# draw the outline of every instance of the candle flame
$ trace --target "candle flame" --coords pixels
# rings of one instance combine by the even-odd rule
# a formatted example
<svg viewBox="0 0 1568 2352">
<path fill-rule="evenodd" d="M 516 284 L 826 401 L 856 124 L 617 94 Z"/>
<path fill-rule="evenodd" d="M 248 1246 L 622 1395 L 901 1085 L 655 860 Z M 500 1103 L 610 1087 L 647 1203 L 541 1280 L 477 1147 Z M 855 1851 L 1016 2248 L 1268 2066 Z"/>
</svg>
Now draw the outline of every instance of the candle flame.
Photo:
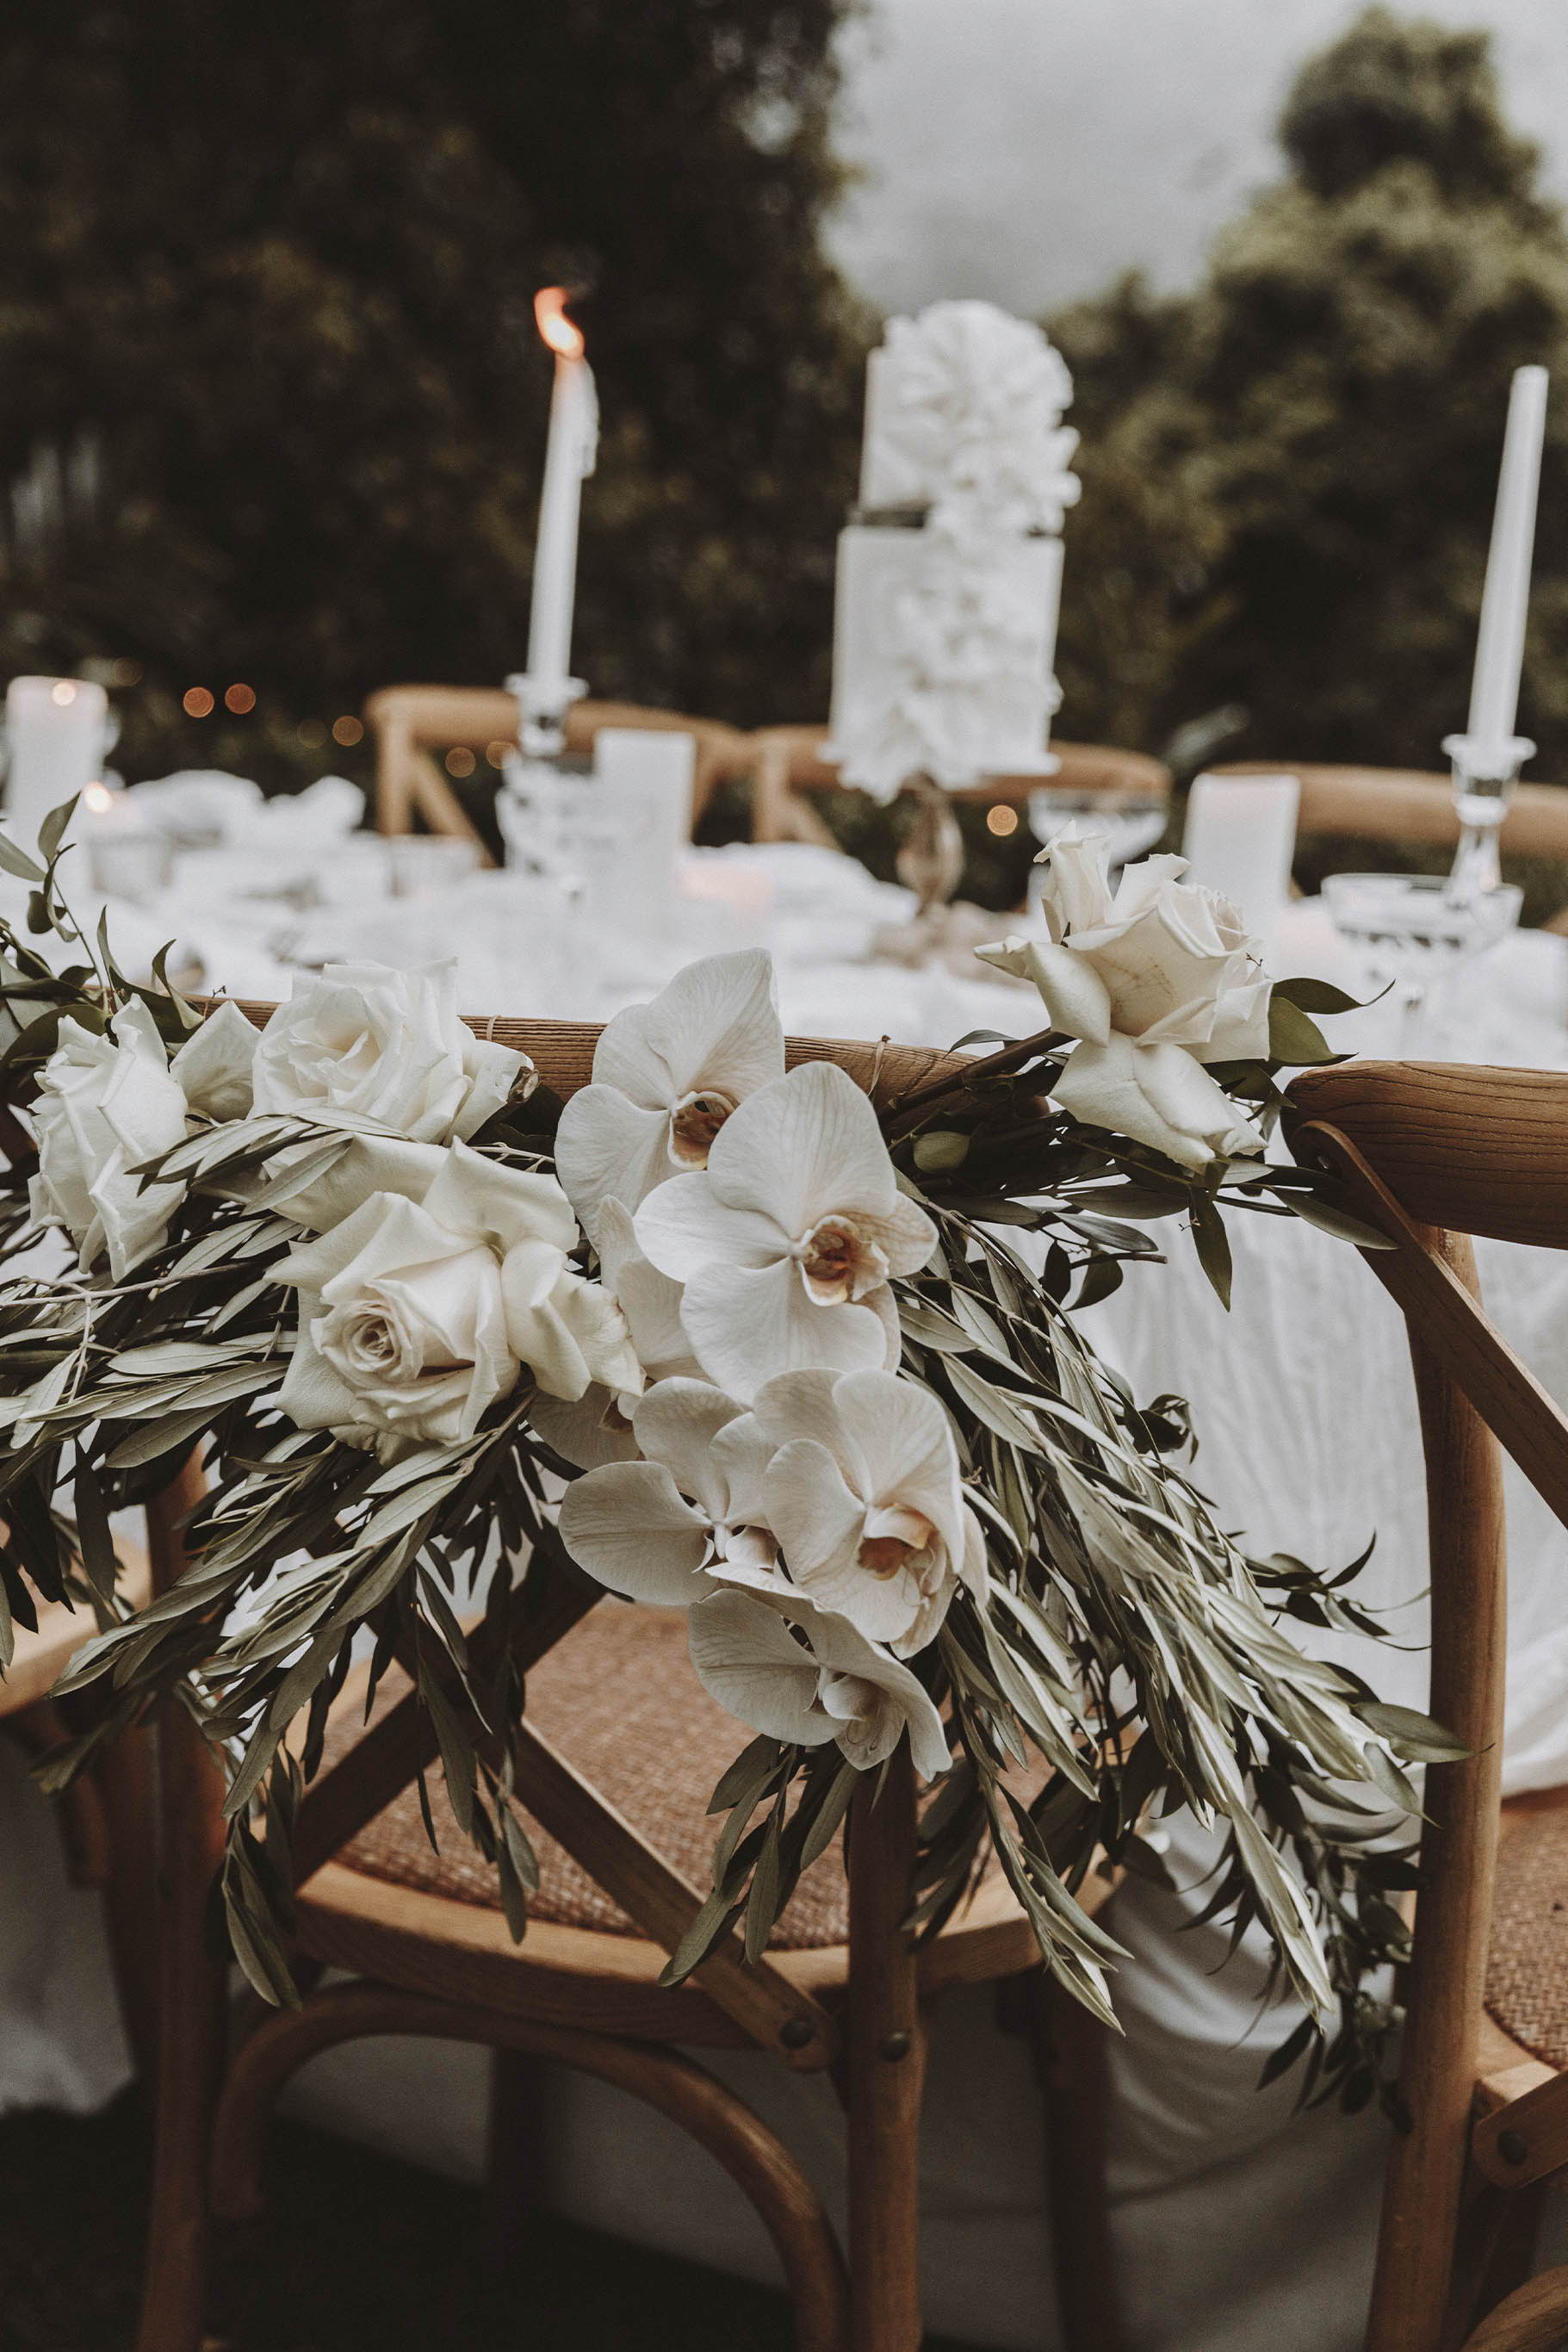
<svg viewBox="0 0 1568 2352">
<path fill-rule="evenodd" d="M 573 359 L 582 358 L 585 341 L 580 331 L 566 316 L 566 305 L 570 298 L 570 289 L 555 287 L 539 289 L 534 299 L 535 316 L 539 333 L 548 345 L 559 355 Z"/>
<path fill-rule="evenodd" d="M 95 813 L 100 814 L 110 809 L 113 803 L 113 795 L 110 789 L 100 781 L 89 782 L 84 790 L 83 796 L 86 805 Z"/>
</svg>

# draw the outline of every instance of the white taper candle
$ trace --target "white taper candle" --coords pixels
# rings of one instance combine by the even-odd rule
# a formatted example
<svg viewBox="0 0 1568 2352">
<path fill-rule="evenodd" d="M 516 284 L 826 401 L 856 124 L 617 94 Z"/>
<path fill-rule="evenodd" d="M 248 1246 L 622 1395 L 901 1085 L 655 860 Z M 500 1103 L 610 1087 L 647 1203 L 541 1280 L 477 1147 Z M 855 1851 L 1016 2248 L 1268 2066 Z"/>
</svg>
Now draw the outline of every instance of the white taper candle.
<svg viewBox="0 0 1568 2352">
<path fill-rule="evenodd" d="M 594 470 L 597 442 L 597 401 L 593 375 L 584 357 L 581 335 L 565 316 L 563 289 L 547 289 L 536 298 L 536 311 L 542 334 L 556 354 L 549 427 L 535 552 L 528 658 L 528 677 L 544 690 L 565 684 L 570 673 L 581 481 Z"/>
<path fill-rule="evenodd" d="M 1476 745 L 1490 751 L 1513 737 L 1527 621 L 1539 478 L 1549 378 L 1546 369 L 1534 365 L 1519 368 L 1513 376 L 1480 619 L 1467 734 Z"/>
</svg>

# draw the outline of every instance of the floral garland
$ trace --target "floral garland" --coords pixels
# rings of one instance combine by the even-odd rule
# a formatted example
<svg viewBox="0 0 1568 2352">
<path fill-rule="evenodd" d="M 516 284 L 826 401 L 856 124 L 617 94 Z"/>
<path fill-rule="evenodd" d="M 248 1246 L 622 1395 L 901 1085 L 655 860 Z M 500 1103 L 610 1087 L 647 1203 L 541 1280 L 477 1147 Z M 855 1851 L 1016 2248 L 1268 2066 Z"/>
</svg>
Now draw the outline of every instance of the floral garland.
<svg viewBox="0 0 1568 2352">
<path fill-rule="evenodd" d="M 1213 1905 L 1264 1929 L 1312 2021 L 1291 2043 L 1352 2098 L 1368 2095 L 1386 2019 L 1369 1980 L 1405 1944 L 1393 1894 L 1412 1882 L 1408 1853 L 1375 1823 L 1415 1800 L 1402 1764 L 1448 1751 L 1440 1732 L 1296 1648 L 1287 1621 L 1377 1631 L 1336 1575 L 1243 1554 L 1187 1479 L 1180 1400 L 1135 1403 L 1074 1319 L 1154 1250 L 1143 1222 L 1185 1213 L 1223 1290 L 1225 1207 L 1304 1215 L 1366 1243 L 1318 1175 L 1263 1160 L 1281 1064 L 1331 1057 L 1310 1016 L 1346 1002 L 1312 982 L 1270 986 L 1233 911 L 1155 858 L 1110 890 L 1095 844 L 1059 843 L 1047 875 L 1048 938 L 987 951 L 1039 982 L 1051 1025 L 878 1111 L 836 1065 L 788 1066 L 766 956 L 712 957 L 602 1031 L 590 1084 L 562 1106 L 518 1054 L 459 1020 L 450 971 L 329 967 L 257 1028 L 231 1003 L 204 1013 L 161 983 L 137 988 L 74 926 L 56 879 L 57 830 L 35 861 L 0 839 L 55 957 L 0 926 L 10 1168 L 0 1210 L 0 1418 L 5 1429 L 0 1639 L 39 1595 L 90 1604 L 100 1624 L 66 1686 L 99 1685 L 99 1719 L 47 1771 L 57 1785 L 151 1705 L 178 1696 L 225 1762 L 231 1830 L 223 1885 L 236 1955 L 268 1998 L 294 1997 L 286 1954 L 291 1825 L 353 1656 L 404 1666 L 433 1717 L 449 1794 L 520 1935 L 534 1876 L 509 1737 L 524 1708 L 517 1600 L 580 1580 L 686 1614 L 696 1675 L 738 1722 L 709 1895 L 666 1974 L 678 1982 L 736 1923 L 754 1955 L 867 1772 L 904 1741 L 925 1782 L 917 1916 L 926 1933 L 952 1916 L 994 1855 L 1059 1977 L 1103 2016 L 1117 1946 L 1074 1899 L 1096 1857 L 1158 1873 L 1145 1823 L 1185 1804 L 1225 1832 Z M 109 1520 L 163 1484 L 194 1446 L 209 1480 L 182 1582 L 138 1614 L 120 1597 Z M 76 1264 L 37 1267 L 39 1228 L 68 1234 Z"/>
</svg>

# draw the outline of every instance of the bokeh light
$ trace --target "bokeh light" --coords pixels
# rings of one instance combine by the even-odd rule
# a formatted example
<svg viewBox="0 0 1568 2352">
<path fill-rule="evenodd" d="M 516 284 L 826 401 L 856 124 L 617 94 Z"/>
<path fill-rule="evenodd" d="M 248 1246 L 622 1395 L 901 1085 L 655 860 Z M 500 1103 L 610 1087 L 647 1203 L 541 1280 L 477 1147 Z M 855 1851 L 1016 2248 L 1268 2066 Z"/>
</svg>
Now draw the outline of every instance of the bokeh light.
<svg viewBox="0 0 1568 2352">
<path fill-rule="evenodd" d="M 332 738 L 341 746 L 351 746 L 360 742 L 364 733 L 363 724 L 356 716 L 346 714 L 334 720 L 331 730 Z"/>
<path fill-rule="evenodd" d="M 204 688 L 193 688 L 186 690 L 182 698 L 183 706 L 186 715 L 193 719 L 202 719 L 211 714 L 214 707 L 214 698 L 211 691 Z"/>
<path fill-rule="evenodd" d="M 988 829 L 994 836 L 1004 837 L 1012 835 L 1018 828 L 1019 821 L 1018 811 L 1008 803 L 994 804 L 988 810 L 985 822 Z"/>
<path fill-rule="evenodd" d="M 450 750 L 445 756 L 444 765 L 451 775 L 460 779 L 471 776 L 475 772 L 476 764 L 476 755 L 471 750 L 460 746 Z"/>
<path fill-rule="evenodd" d="M 229 686 L 224 695 L 225 705 L 231 713 L 243 716 L 253 710 L 256 700 L 256 693 L 249 685 L 237 682 Z"/>
</svg>

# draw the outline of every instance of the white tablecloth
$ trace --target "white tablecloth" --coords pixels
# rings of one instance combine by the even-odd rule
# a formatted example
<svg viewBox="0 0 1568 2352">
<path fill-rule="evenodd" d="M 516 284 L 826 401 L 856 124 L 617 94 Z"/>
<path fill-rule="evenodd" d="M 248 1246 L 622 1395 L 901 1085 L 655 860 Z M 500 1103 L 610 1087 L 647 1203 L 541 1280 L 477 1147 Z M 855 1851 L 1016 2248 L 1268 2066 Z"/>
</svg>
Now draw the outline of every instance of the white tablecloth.
<svg viewBox="0 0 1568 2352">
<path fill-rule="evenodd" d="M 1116 1899 L 1112 1925 L 1134 1955 L 1120 1978 L 1113 2187 L 1124 2285 L 1139 2352 L 1343 2352 L 1360 2341 L 1384 2139 L 1375 2116 L 1293 2116 L 1291 2084 L 1255 2091 L 1262 2055 L 1291 2029 L 1291 2012 L 1255 2016 L 1259 1957 L 1248 1949 L 1219 1974 L 1223 1937 L 1186 1923 L 1197 1905 L 1134 1884 Z M 1347 1654 L 1389 1697 L 1423 1700 L 1425 1546 L 1420 1468 L 1401 1326 L 1379 1286 L 1352 1251 L 1292 1221 L 1235 1217 L 1235 1310 L 1218 1308 L 1183 1236 L 1164 1224 L 1168 1264 L 1132 1269 L 1121 1292 L 1096 1312 L 1096 1339 L 1145 1395 L 1175 1388 L 1194 1403 L 1200 1482 L 1254 1544 L 1338 1562 L 1377 1536 L 1362 1595 L 1393 1612 L 1401 1645 L 1353 1644 Z M 1025 2352 L 1054 2345 L 1038 2107 L 1026 2048 L 996 2028 L 989 1994 L 975 1990 L 946 2003 L 936 2039 L 925 2129 L 927 2319 L 933 2329 Z M 974 1027 L 1021 1034 L 1038 1024 L 1034 997 L 998 983 L 865 961 L 866 934 L 908 902 L 809 849 L 768 852 L 785 1024 L 799 1032 L 946 1044 Z M 124 2060 L 104 2026 L 103 1972 L 89 1910 L 65 1895 L 47 1865 L 36 1799 L 13 1775 L 0 1790 L 0 2105 L 40 2098 L 85 2105 L 114 2088 Z M 605 1016 L 702 949 L 742 942 L 706 914 L 661 942 L 528 932 L 503 877 L 472 884 L 461 903 L 334 919 L 335 950 L 414 961 L 455 941 L 470 1004 Z M 551 2171 L 561 2207 L 604 2227 L 760 2275 L 771 2275 L 767 2244 L 738 2195 L 674 2129 L 592 2083 L 562 2077 L 550 2091 Z M 479 2162 L 483 2059 L 446 2045 L 376 2043 L 328 2054 L 299 2078 L 295 2107 L 428 2163 L 471 2175 Z M 1558 1524 L 1516 1480 L 1511 1484 L 1510 1785 L 1568 1779 L 1568 1561 Z M 1456 992 L 1440 1050 L 1471 1060 L 1567 1064 L 1568 943 L 1539 933 L 1511 939 Z M 1554 1392 L 1568 1400 L 1568 1265 L 1552 1254 L 1481 1245 L 1482 1271 L 1499 1322 Z M 840 2193 L 831 2094 L 762 2059 L 734 2056 L 721 2067 L 786 2132 L 831 2195 Z M 1274 968 L 1336 972 L 1337 945 L 1317 908 L 1286 918 Z M 250 930 L 233 963 L 235 992 L 279 992 L 287 980 Z M 215 979 L 225 977 L 222 910 L 204 908 L 200 925 Z M 1178 1875 L 1201 1874 L 1202 1840 L 1177 1831 L 1172 1851 Z M 1356 1017 L 1363 1051 L 1380 1047 L 1381 1011 Z"/>
</svg>

